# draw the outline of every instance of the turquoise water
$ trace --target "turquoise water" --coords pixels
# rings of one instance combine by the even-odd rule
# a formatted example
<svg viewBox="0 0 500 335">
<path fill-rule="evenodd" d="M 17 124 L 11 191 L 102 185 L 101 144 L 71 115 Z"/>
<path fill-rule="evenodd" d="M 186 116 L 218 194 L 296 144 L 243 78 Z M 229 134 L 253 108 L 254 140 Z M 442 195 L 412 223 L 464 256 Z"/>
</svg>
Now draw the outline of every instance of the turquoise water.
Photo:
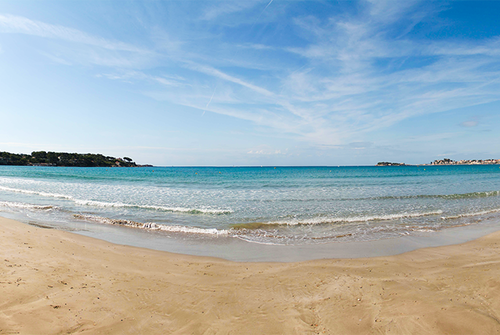
<svg viewBox="0 0 500 335">
<path fill-rule="evenodd" d="M 115 224 L 129 226 L 173 239 L 201 241 L 208 243 L 219 238 L 236 239 L 258 244 L 289 245 L 319 244 L 352 241 L 371 241 L 422 233 L 431 233 L 452 227 L 479 224 L 483 221 L 500 215 L 500 167 L 496 165 L 482 166 L 419 166 L 385 167 L 200 167 L 107 168 L 23 167 L 0 166 L 0 212 L 29 221 L 56 227 L 84 227 Z"/>
</svg>

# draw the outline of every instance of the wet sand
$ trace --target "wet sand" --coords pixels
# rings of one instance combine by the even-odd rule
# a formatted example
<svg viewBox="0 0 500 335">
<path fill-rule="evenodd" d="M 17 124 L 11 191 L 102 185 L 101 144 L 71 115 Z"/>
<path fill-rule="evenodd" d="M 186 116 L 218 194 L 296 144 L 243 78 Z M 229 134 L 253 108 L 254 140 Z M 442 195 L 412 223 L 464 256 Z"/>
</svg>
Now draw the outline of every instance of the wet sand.
<svg viewBox="0 0 500 335">
<path fill-rule="evenodd" d="M 38 228 L 0 217 L 0 334 L 52 334 L 71 333 L 94 334 L 358 334 L 382 333 L 399 334 L 500 334 L 500 231 L 463 244 L 421 249 L 395 256 L 351 259 L 335 259 L 288 263 L 243 263 L 205 257 L 189 256 L 119 245 L 58 230 Z"/>
</svg>

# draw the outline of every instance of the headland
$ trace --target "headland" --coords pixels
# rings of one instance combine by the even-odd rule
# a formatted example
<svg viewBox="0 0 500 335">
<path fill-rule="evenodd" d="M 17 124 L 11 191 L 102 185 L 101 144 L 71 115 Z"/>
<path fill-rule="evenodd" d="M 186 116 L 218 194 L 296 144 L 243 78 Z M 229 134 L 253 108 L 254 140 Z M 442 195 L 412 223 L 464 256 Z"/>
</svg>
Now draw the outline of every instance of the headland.
<svg viewBox="0 0 500 335">
<path fill-rule="evenodd" d="M 93 154 L 89 153 L 85 154 L 60 152 L 33 151 L 30 155 L 26 154 L 17 154 L 6 152 L 0 152 L 0 165 L 33 166 L 56 166 L 79 167 L 132 167 L 153 166 L 151 165 L 138 165 L 130 157 L 117 158 L 100 154 Z"/>
</svg>

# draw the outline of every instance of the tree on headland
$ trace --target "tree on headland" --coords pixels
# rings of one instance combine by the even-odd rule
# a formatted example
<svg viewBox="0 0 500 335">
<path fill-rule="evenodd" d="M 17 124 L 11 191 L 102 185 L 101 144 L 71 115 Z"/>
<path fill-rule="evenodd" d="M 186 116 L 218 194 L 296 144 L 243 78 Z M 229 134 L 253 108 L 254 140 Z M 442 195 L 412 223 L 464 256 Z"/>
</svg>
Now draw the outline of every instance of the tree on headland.
<svg viewBox="0 0 500 335">
<path fill-rule="evenodd" d="M 105 156 L 101 154 L 83 154 L 59 152 L 33 151 L 31 155 L 23 154 L 16 154 L 5 152 L 0 152 L 0 165 L 19 165 L 24 166 L 29 165 L 52 166 L 63 166 L 86 167 L 114 167 L 118 166 L 123 167 L 134 167 L 138 165 L 129 157 L 125 157 L 122 159 L 109 156 Z"/>
</svg>

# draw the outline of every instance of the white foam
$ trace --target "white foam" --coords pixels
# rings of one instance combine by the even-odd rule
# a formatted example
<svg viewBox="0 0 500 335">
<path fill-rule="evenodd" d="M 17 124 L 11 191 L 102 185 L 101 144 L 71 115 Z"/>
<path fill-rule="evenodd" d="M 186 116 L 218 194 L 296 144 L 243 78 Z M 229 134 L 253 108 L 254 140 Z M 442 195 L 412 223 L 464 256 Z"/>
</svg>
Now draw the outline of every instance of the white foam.
<svg viewBox="0 0 500 335">
<path fill-rule="evenodd" d="M 87 206 L 102 207 L 121 207 L 119 208 L 128 207 L 133 207 L 132 205 L 128 205 L 123 203 L 113 203 L 97 201 L 89 200 L 81 200 L 75 199 L 74 202 L 79 205 Z"/>
<path fill-rule="evenodd" d="M 175 232 L 195 234 L 218 235 L 229 235 L 231 231 L 224 229 L 206 228 L 191 227 L 175 225 L 170 226 L 164 225 L 156 225 L 156 228 L 162 230 L 162 231 Z"/>
<path fill-rule="evenodd" d="M 75 214 L 74 217 L 78 219 L 100 223 L 107 224 L 128 226 L 129 227 L 139 228 L 151 230 L 158 230 L 177 233 L 197 234 L 212 235 L 218 236 L 223 235 L 230 235 L 230 230 L 225 229 L 205 228 L 191 227 L 176 225 L 165 225 L 157 224 L 153 222 L 142 223 L 134 221 L 128 220 L 121 220 L 89 215 Z"/>
<path fill-rule="evenodd" d="M 46 197 L 60 198 L 73 200 L 73 197 L 61 194 L 53 193 L 49 193 L 45 192 L 28 190 L 11 188 L 10 187 L 0 186 L 0 190 L 2 190 L 12 192 L 22 193 L 27 194 L 38 195 Z"/>
<path fill-rule="evenodd" d="M 38 195 L 46 197 L 60 198 L 70 200 L 79 205 L 110 208 L 112 207 L 125 208 L 135 208 L 150 209 L 169 212 L 175 212 L 195 214 L 229 214 L 233 212 L 232 210 L 228 209 L 195 208 L 174 207 L 151 205 L 137 205 L 118 202 L 108 202 L 89 200 L 76 199 L 71 196 L 62 194 L 28 190 L 12 188 L 3 186 L 0 186 L 0 190 L 27 194 Z"/>
<path fill-rule="evenodd" d="M 137 208 L 158 210 L 162 211 L 171 212 L 179 212 L 197 214 L 197 213 L 206 214 L 228 214 L 233 212 L 232 210 L 210 209 L 194 208 L 172 207 L 163 206 L 145 205 L 137 205 L 122 203 L 114 203 L 97 201 L 87 200 L 74 200 L 74 202 L 80 205 L 83 205 L 99 207 L 108 207 L 131 208 Z"/>
<path fill-rule="evenodd" d="M 300 220 L 281 221 L 269 222 L 266 224 L 273 225 L 310 225 L 319 224 L 342 223 L 351 223 L 360 222 L 377 221 L 394 220 L 406 218 L 410 218 L 435 215 L 438 215 L 444 212 L 440 210 L 435 211 L 415 213 L 403 213 L 383 215 L 363 216 L 349 217 L 327 218 L 316 218 Z"/>
<path fill-rule="evenodd" d="M 228 214 L 233 213 L 233 211 L 229 209 L 218 209 L 196 208 L 189 208 L 177 207 L 155 206 L 136 206 L 142 208 L 159 210 L 166 211 L 178 212 L 193 213 L 215 214 Z"/>
<path fill-rule="evenodd" d="M 454 219 L 458 219 L 463 217 L 467 217 L 485 215 L 500 212 L 500 208 L 498 209 L 494 209 L 482 211 L 461 214 L 452 216 L 442 217 L 441 219 L 445 220 Z"/>
<path fill-rule="evenodd" d="M 15 208 L 27 209 L 34 210 L 50 210 L 56 208 L 55 206 L 45 205 L 39 205 L 23 203 L 16 202 L 12 202 L 0 201 L 0 206 L 4 207 Z"/>
</svg>

